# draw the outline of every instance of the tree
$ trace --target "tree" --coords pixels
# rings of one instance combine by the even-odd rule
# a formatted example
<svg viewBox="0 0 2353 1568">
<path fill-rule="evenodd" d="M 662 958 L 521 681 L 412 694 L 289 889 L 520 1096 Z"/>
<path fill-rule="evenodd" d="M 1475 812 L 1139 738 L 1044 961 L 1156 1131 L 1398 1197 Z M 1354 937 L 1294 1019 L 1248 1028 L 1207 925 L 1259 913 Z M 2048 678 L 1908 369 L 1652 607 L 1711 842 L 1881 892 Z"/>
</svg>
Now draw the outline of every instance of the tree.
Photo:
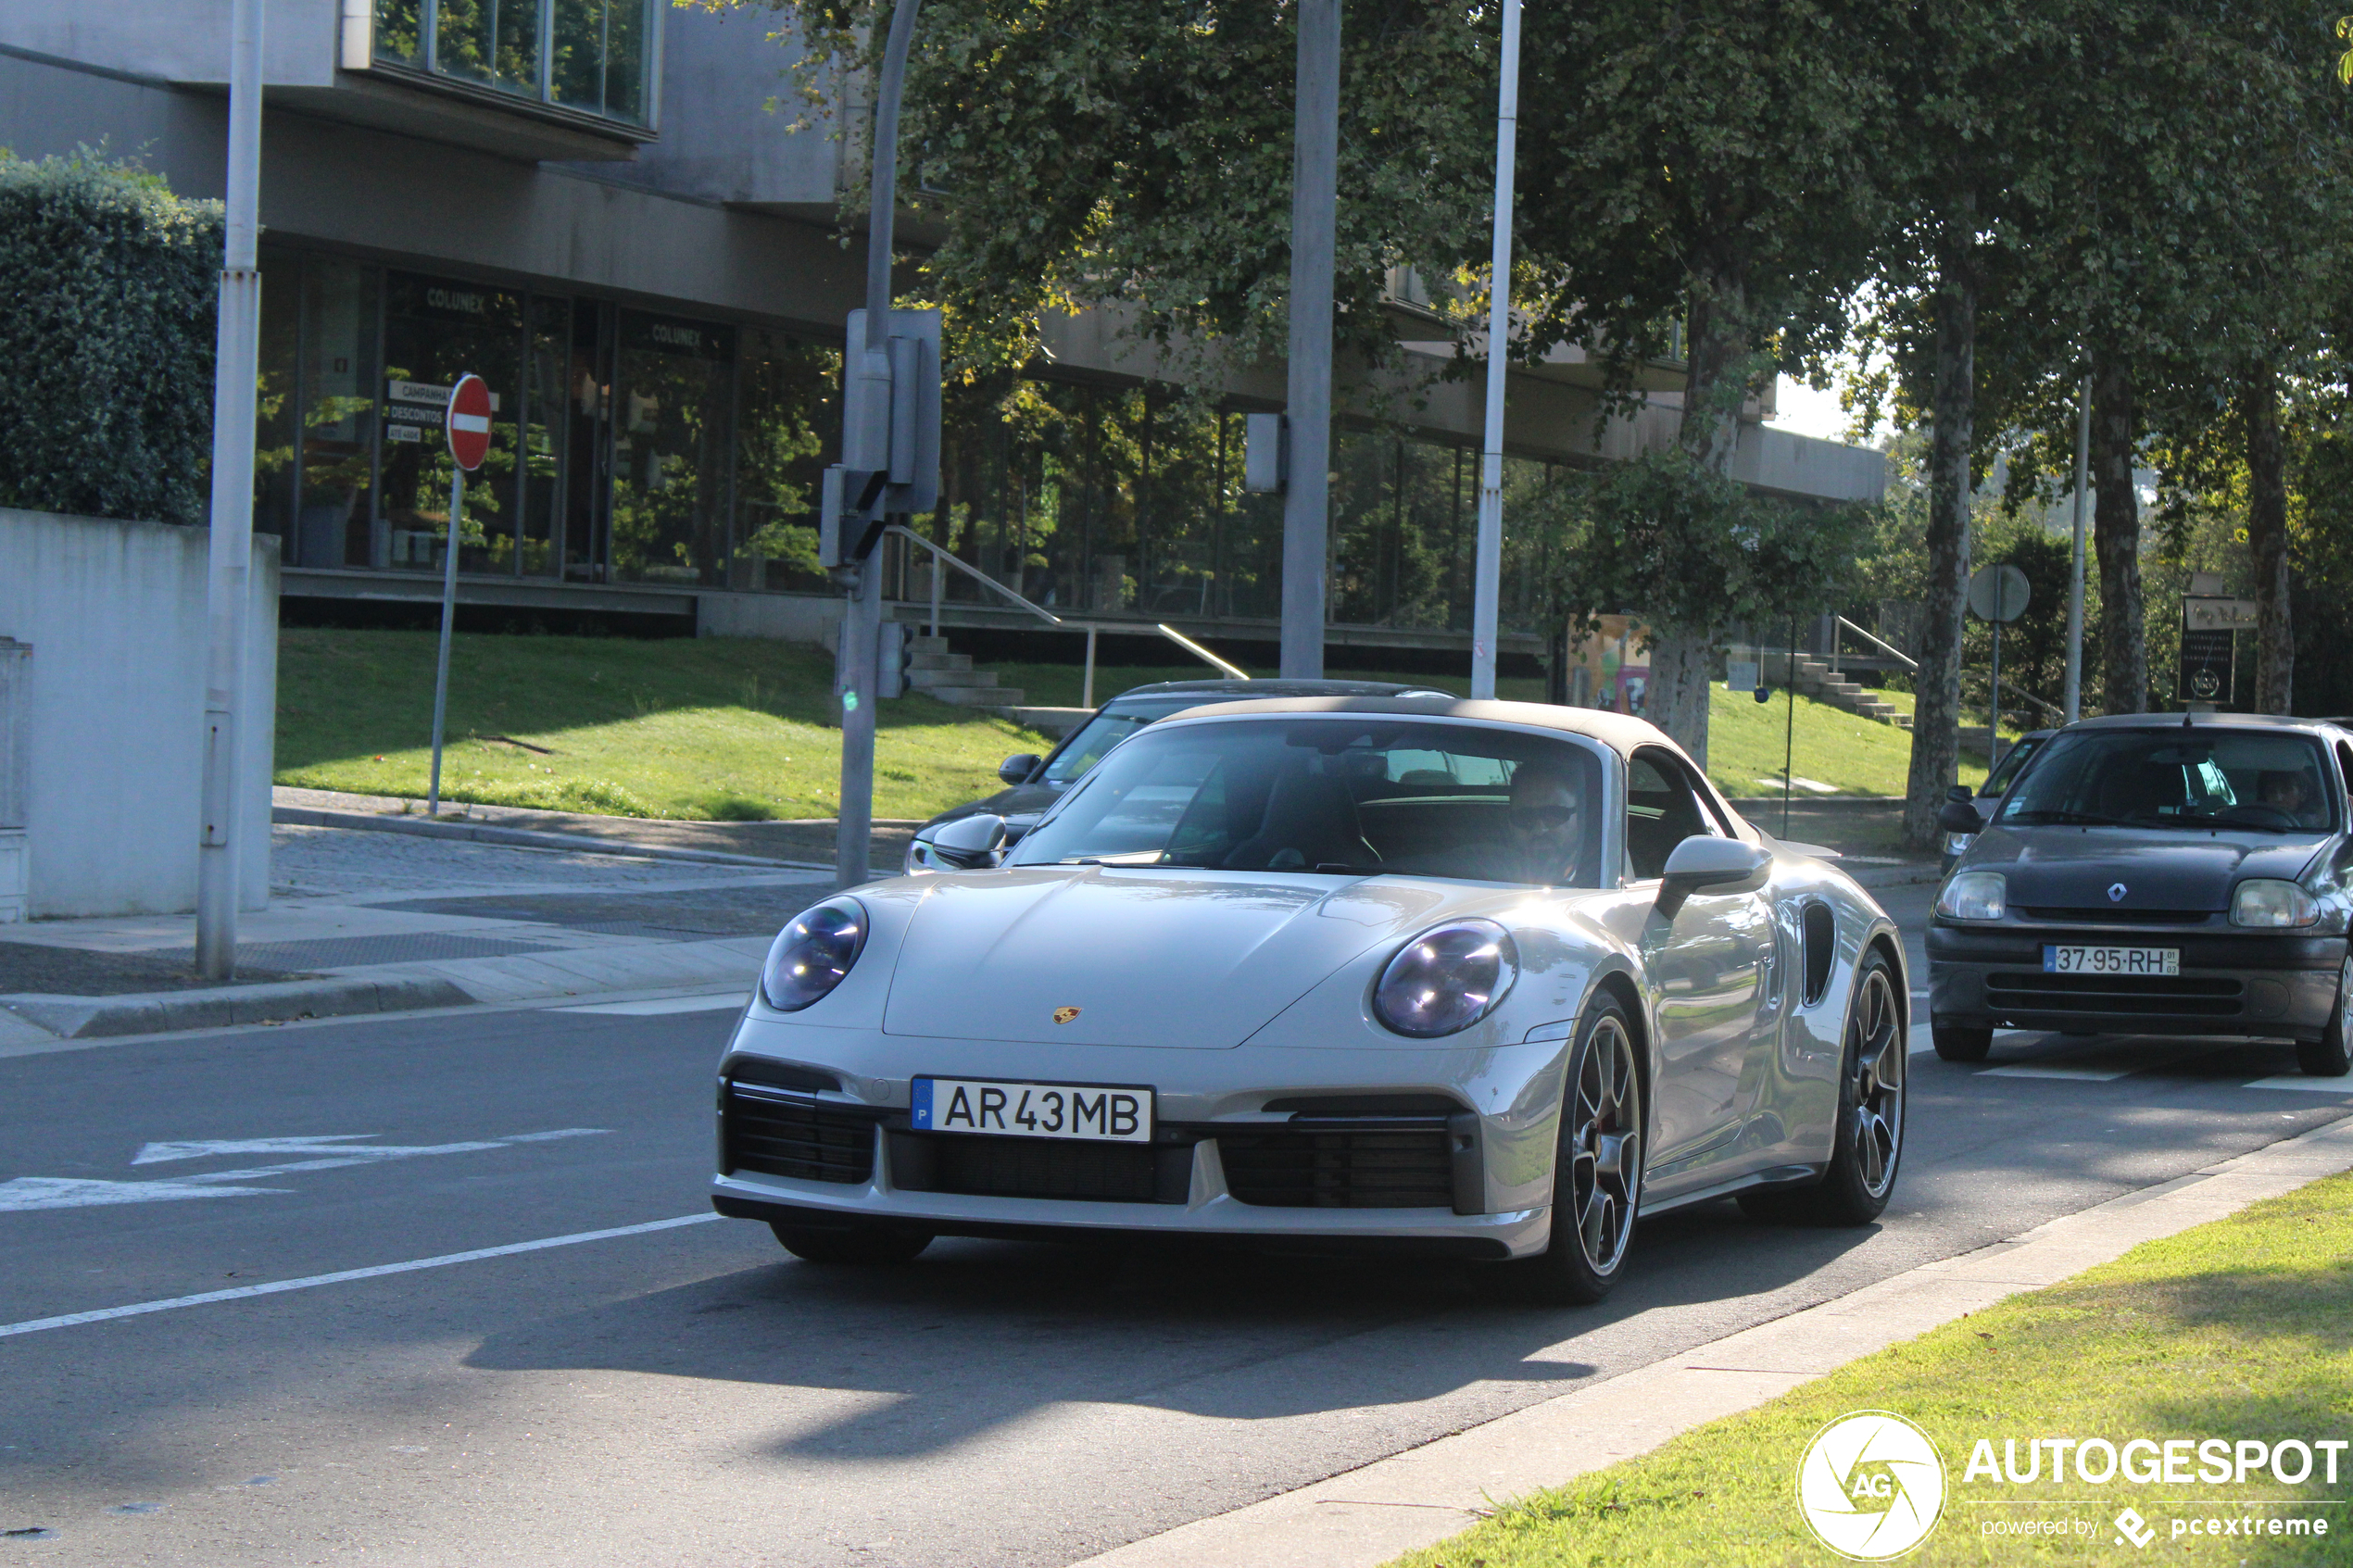
<svg viewBox="0 0 2353 1568">
<path fill-rule="evenodd" d="M 1887 81 L 1871 51 L 1863 6 L 1844 0 L 1798 0 L 1763 6 L 1742 0 L 1614 0 L 1552 12 L 1528 33 L 1522 86 L 1520 243 L 1528 258 L 1529 353 L 1577 342 L 1601 358 L 1618 395 L 1629 395 L 1645 361 L 1680 357 L 1687 368 L 1677 447 L 1693 469 L 1728 476 L 1735 458 L 1742 405 L 1779 364 L 1834 341 L 1881 215 L 1870 129 L 1887 110 Z M 1718 632 L 1738 616 L 1738 596 L 1720 579 L 1660 578 L 1628 583 L 1623 606 L 1660 627 L 1651 652 L 1650 716 L 1704 762 L 1706 752 L 1709 677 Z M 1706 560 L 1733 546 L 1743 512 L 1733 489 L 1681 475 L 1667 487 L 1679 510 L 1657 523 L 1685 544 L 1675 555 Z"/>
</svg>

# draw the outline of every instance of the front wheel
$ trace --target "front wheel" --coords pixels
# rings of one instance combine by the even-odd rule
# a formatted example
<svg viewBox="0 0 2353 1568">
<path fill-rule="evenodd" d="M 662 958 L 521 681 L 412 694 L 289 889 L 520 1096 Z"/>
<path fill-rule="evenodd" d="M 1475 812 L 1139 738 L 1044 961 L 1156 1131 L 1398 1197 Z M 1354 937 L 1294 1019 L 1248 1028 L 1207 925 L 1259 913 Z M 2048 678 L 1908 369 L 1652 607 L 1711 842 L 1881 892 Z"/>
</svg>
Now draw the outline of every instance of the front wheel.
<svg viewBox="0 0 2353 1568">
<path fill-rule="evenodd" d="M 821 1264 L 875 1265 L 907 1263 L 925 1250 L 934 1238 L 930 1232 L 869 1223 L 841 1228 L 801 1226 L 774 1221 L 771 1230 L 784 1248 L 805 1261 Z"/>
<path fill-rule="evenodd" d="M 2353 995 L 2353 956 L 2348 956 L 2341 967 L 2336 1000 L 2321 1041 L 2297 1044 L 2297 1055 L 2300 1070 L 2309 1076 L 2339 1077 L 2353 1070 L 2353 1017 L 2348 1017 L 2348 997 Z"/>
<path fill-rule="evenodd" d="M 1778 1222 L 1845 1226 L 1865 1224 L 1880 1217 L 1891 1197 L 1900 1159 L 1905 1121 L 1907 1038 L 1889 962 L 1874 949 L 1861 964 L 1848 1009 L 1835 1134 L 1830 1164 L 1819 1181 L 1794 1187 L 1753 1189 L 1740 1196 L 1741 1207 L 1753 1217 Z"/>
<path fill-rule="evenodd" d="M 1567 1075 L 1554 1177 L 1550 1245 L 1546 1253 L 1516 1265 L 1538 1298 L 1553 1304 L 1577 1305 L 1595 1303 L 1606 1296 L 1624 1273 L 1642 1188 L 1643 1128 L 1642 1085 L 1630 1030 L 1619 1004 L 1605 998 L 1598 1001 L 1579 1029 Z"/>
</svg>

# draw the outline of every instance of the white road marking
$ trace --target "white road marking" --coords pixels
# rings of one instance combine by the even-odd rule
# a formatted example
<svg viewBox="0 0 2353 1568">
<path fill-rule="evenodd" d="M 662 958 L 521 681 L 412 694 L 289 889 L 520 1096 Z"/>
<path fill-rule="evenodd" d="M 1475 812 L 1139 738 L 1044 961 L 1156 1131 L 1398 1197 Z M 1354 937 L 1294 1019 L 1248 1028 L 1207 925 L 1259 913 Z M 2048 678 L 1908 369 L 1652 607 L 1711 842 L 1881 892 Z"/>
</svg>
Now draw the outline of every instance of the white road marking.
<svg viewBox="0 0 2353 1568">
<path fill-rule="evenodd" d="M 245 1185 L 261 1178 L 297 1173 L 349 1168 L 395 1160 L 488 1150 L 519 1144 L 605 1134 L 607 1129 L 566 1128 L 434 1146 L 365 1146 L 345 1141 L 381 1135 L 344 1135 L 285 1138 L 147 1144 L 132 1163 L 136 1164 L 246 1152 L 294 1152 L 311 1148 L 327 1150 L 327 1157 L 240 1169 L 184 1174 L 144 1183 L 29 1176 L 0 1183 L 0 1212 L 115 1205 L 221 1196 L 248 1196 L 283 1193 L 293 1189 Z"/>
<path fill-rule="evenodd" d="M 2252 1089 L 2271 1089 L 2346 1095 L 2353 1095 L 2353 1078 L 2325 1078 L 2298 1073 L 2294 1075 L 2273 1076 L 2246 1083 L 2242 1086 Z"/>
<path fill-rule="evenodd" d="M 573 1234 L 422 1259 L 51 1317 L 0 1325 L 0 1337 L 5 1337 L 207 1304 L 362 1280 L 660 1231 L 714 1221 L 722 1216 L 706 1212 L 620 1227 Z"/>
<path fill-rule="evenodd" d="M 294 1190 L 281 1187 L 210 1185 L 198 1178 L 174 1178 L 145 1182 L 117 1182 L 102 1180 L 45 1177 L 19 1177 L 0 1185 L 0 1213 L 173 1200 L 283 1193 Z"/>
<path fill-rule="evenodd" d="M 569 1006 L 548 1010 L 573 1013 L 637 1017 L 713 1010 L 740 1009 L 748 999 L 748 992 L 737 990 L 724 993 L 621 1002 Z"/>
</svg>

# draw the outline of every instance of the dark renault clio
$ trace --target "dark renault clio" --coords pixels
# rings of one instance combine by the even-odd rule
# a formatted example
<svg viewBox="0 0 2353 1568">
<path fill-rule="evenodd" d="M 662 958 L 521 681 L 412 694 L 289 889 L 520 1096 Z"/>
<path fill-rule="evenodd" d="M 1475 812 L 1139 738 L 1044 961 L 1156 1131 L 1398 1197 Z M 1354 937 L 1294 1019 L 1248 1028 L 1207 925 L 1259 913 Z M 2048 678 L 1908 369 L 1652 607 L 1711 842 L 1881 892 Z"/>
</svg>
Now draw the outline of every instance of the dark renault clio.
<svg viewBox="0 0 2353 1568">
<path fill-rule="evenodd" d="M 2353 834 L 2348 834 L 2347 781 L 2353 779 L 2353 734 L 2329 721 L 2202 713 L 2184 717 L 2120 716 L 2073 724 L 2048 740 L 1994 809 L 1990 823 L 1959 800 L 1945 807 L 1944 828 L 1978 834 L 1940 889 L 1928 938 L 1934 1048 L 1946 1060 L 1982 1060 L 1996 1027 L 2085 1034 L 2185 1035 L 2294 1040 L 2305 1073 L 2332 1077 L 2348 1072 L 2348 914 L 2353 912 Z"/>
</svg>

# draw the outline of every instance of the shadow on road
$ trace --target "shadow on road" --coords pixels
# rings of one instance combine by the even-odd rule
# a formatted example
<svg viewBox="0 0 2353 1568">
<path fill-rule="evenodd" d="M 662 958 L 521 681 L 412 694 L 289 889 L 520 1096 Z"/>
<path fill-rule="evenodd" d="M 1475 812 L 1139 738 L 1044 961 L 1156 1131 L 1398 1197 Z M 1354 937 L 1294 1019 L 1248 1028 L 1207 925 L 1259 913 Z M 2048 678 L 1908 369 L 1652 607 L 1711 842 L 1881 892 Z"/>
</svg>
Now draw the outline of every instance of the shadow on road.
<svg viewBox="0 0 2353 1568">
<path fill-rule="evenodd" d="M 858 1402 L 837 1417 L 777 1440 L 777 1453 L 883 1460 L 937 1452 L 1061 1403 L 1119 1404 L 1247 1421 L 1421 1403 L 1482 1384 L 1522 1390 L 1515 1405 L 1618 1370 L 1578 1356 L 1579 1339 L 1659 1309 L 1721 1301 L 1730 1323 L 1740 1298 L 1789 1286 L 1866 1241 L 1874 1230 L 1827 1232 L 1756 1227 L 1723 1203 L 1646 1224 L 1631 1278 L 1603 1306 L 1564 1311 L 1529 1305 L 1501 1271 L 1471 1265 L 1328 1259 L 1157 1242 L 1078 1248 L 942 1240 L 914 1264 L 887 1269 L 823 1268 L 790 1260 L 494 1333 L 466 1361 L 484 1371 L 606 1370 L 895 1397 Z M 1687 1328 L 1655 1347 L 1660 1355 L 1711 1336 Z"/>
</svg>

